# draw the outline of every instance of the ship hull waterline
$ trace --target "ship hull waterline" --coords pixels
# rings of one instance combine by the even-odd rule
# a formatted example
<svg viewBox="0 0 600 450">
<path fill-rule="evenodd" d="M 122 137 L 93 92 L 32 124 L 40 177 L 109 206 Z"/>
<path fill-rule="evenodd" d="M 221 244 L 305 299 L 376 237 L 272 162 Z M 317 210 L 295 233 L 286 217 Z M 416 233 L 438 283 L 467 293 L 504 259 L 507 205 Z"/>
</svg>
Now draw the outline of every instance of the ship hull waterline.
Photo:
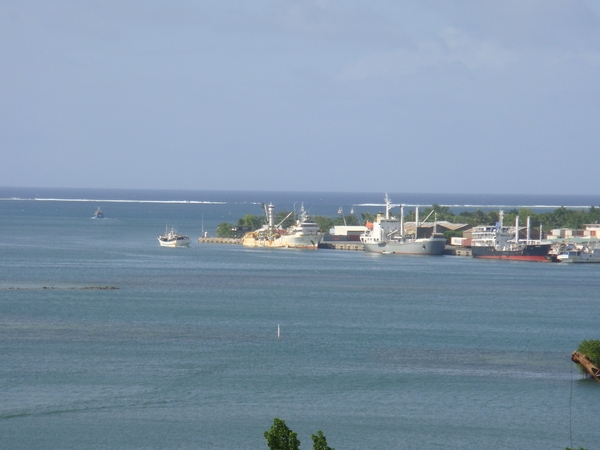
<svg viewBox="0 0 600 450">
<path fill-rule="evenodd" d="M 480 247 L 474 246 L 471 248 L 473 257 L 480 259 L 495 259 L 521 261 L 548 262 L 552 262 L 553 258 L 549 255 L 550 245 L 536 245 L 534 246 L 528 246 L 523 249 L 513 251 L 507 250 L 497 250 L 492 247 Z"/>
<path fill-rule="evenodd" d="M 321 240 L 319 236 L 286 238 L 286 236 L 273 239 L 263 239 L 247 236 L 242 239 L 242 245 L 246 247 L 275 248 L 281 248 L 313 250 L 317 250 L 319 241 Z"/>
<path fill-rule="evenodd" d="M 437 256 L 442 255 L 445 248 L 446 240 L 444 239 L 420 239 L 411 242 L 393 241 L 386 241 L 374 243 L 364 243 L 364 247 L 365 251 L 373 253 L 407 255 L 418 255 Z"/>
</svg>

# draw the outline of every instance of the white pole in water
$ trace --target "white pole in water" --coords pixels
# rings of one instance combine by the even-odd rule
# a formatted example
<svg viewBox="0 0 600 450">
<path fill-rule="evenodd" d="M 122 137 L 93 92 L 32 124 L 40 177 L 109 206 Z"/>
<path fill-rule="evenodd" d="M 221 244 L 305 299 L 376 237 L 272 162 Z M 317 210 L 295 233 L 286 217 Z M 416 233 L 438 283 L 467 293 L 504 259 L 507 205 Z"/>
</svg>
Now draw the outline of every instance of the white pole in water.
<svg viewBox="0 0 600 450">
<path fill-rule="evenodd" d="M 278 323 L 277 332 L 277 337 L 280 338 L 280 326 Z"/>
</svg>

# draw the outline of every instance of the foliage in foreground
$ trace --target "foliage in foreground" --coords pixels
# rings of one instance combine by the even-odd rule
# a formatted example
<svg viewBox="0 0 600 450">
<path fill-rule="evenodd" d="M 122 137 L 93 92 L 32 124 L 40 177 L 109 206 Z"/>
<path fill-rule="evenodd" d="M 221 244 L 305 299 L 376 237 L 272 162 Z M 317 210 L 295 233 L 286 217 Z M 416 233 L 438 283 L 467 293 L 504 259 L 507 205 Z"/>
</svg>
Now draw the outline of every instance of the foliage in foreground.
<svg viewBox="0 0 600 450">
<path fill-rule="evenodd" d="M 297 434 L 287 427 L 284 420 L 275 417 L 272 427 L 269 431 L 264 432 L 264 436 L 267 441 L 267 444 L 270 450 L 299 450 L 300 442 L 297 438 Z"/>
<path fill-rule="evenodd" d="M 271 450 L 299 450 L 300 446 L 300 442 L 297 437 L 297 434 L 287 427 L 284 420 L 277 418 L 276 417 L 270 430 L 265 432 L 264 436 L 267 441 L 268 448 Z M 316 435 L 312 435 L 313 445 L 313 450 L 336 450 L 328 446 L 326 438 L 322 431 L 320 429 Z"/>
<path fill-rule="evenodd" d="M 316 435 L 312 434 L 313 446 L 313 450 L 336 450 L 328 446 L 327 441 L 325 436 L 321 430 L 319 430 Z"/>
<path fill-rule="evenodd" d="M 600 367 L 600 340 L 584 340 L 578 345 L 577 351 L 587 356 L 592 362 L 592 363 L 598 367 Z M 587 373 L 582 365 L 578 365 L 579 370 L 583 373 Z"/>
</svg>

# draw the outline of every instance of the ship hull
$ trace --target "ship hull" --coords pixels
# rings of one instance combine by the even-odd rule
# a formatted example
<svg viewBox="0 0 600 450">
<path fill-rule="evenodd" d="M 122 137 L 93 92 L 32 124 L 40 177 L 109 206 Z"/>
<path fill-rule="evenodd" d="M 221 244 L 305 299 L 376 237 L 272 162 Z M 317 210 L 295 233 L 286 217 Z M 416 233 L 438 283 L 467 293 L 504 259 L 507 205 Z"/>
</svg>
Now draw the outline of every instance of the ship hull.
<svg viewBox="0 0 600 450">
<path fill-rule="evenodd" d="M 475 258 L 490 259 L 502 259 L 522 261 L 552 262 L 552 258 L 549 254 L 551 246 L 550 244 L 541 244 L 537 245 L 527 245 L 521 248 L 514 250 L 498 250 L 494 247 L 478 246 L 472 246 L 472 256 Z"/>
<path fill-rule="evenodd" d="M 557 258 L 559 262 L 570 263 L 600 263 L 600 248 L 591 252 L 571 251 L 564 254 L 559 254 Z"/>
<path fill-rule="evenodd" d="M 185 247 L 189 247 L 190 245 L 190 241 L 191 240 L 187 239 L 169 240 L 167 241 L 159 239 L 159 243 L 161 247 L 180 248 Z"/>
<path fill-rule="evenodd" d="M 374 253 L 393 254 L 420 255 L 429 255 L 434 256 L 441 255 L 444 251 L 446 242 L 445 238 L 432 238 L 430 239 L 419 239 L 412 241 L 387 241 L 371 243 L 364 243 L 364 247 L 365 251 Z"/>
<path fill-rule="evenodd" d="M 289 236 L 283 236 L 270 239 L 259 238 L 249 235 L 251 236 L 244 236 L 242 240 L 242 245 L 248 247 L 275 248 L 283 248 L 316 250 L 318 248 L 318 244 L 322 237 L 321 235 Z"/>
</svg>

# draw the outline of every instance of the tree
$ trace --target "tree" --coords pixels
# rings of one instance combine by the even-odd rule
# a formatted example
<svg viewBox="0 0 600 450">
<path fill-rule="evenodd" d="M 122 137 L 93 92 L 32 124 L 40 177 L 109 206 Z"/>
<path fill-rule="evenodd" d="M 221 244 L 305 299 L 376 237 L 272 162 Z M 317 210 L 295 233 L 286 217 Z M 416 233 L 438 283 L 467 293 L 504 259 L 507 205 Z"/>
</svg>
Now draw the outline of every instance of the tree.
<svg viewBox="0 0 600 450">
<path fill-rule="evenodd" d="M 314 222 L 318 224 L 320 230 L 326 233 L 329 233 L 330 229 L 335 225 L 334 220 L 328 217 L 320 216 L 316 216 L 312 218 Z"/>
<path fill-rule="evenodd" d="M 436 219 L 440 221 L 448 221 L 452 222 L 456 217 L 454 213 L 452 211 L 451 212 L 449 207 L 445 206 L 441 206 L 437 204 L 433 204 L 431 208 L 435 211 Z"/>
<path fill-rule="evenodd" d="M 253 230 L 260 228 L 265 222 L 264 217 L 247 214 L 238 220 L 238 226 L 243 227 L 249 227 Z"/>
<path fill-rule="evenodd" d="M 294 214 L 293 214 L 288 211 L 282 211 L 275 214 L 275 224 L 281 224 L 281 227 L 285 229 L 293 225 L 296 219 L 295 220 Z"/>
<path fill-rule="evenodd" d="M 300 442 L 297 438 L 297 434 L 288 428 L 283 419 L 275 418 L 272 426 L 269 431 L 264 432 L 264 436 L 267 441 L 267 444 L 270 450 L 299 450 Z"/>
<path fill-rule="evenodd" d="M 220 238 L 228 238 L 235 237 L 236 233 L 236 226 L 226 222 L 222 222 L 224 223 L 219 224 L 217 228 L 217 236 Z"/>
<path fill-rule="evenodd" d="M 600 368 L 600 340 L 583 340 L 579 345 L 577 351 L 587 356 L 594 365 Z M 577 365 L 582 373 L 587 373 L 582 365 Z"/>
<path fill-rule="evenodd" d="M 469 224 L 474 226 L 481 225 L 485 225 L 487 221 L 486 215 L 481 209 L 477 209 L 472 215 Z"/>
<path fill-rule="evenodd" d="M 335 449 L 328 446 L 327 441 L 325 436 L 321 430 L 319 430 L 316 435 L 312 434 L 313 446 L 313 450 L 335 450 Z"/>
<path fill-rule="evenodd" d="M 361 213 L 361 215 L 363 220 L 363 224 L 365 224 L 368 222 L 373 222 L 375 221 L 375 217 L 369 212 L 368 212 Z"/>
</svg>

